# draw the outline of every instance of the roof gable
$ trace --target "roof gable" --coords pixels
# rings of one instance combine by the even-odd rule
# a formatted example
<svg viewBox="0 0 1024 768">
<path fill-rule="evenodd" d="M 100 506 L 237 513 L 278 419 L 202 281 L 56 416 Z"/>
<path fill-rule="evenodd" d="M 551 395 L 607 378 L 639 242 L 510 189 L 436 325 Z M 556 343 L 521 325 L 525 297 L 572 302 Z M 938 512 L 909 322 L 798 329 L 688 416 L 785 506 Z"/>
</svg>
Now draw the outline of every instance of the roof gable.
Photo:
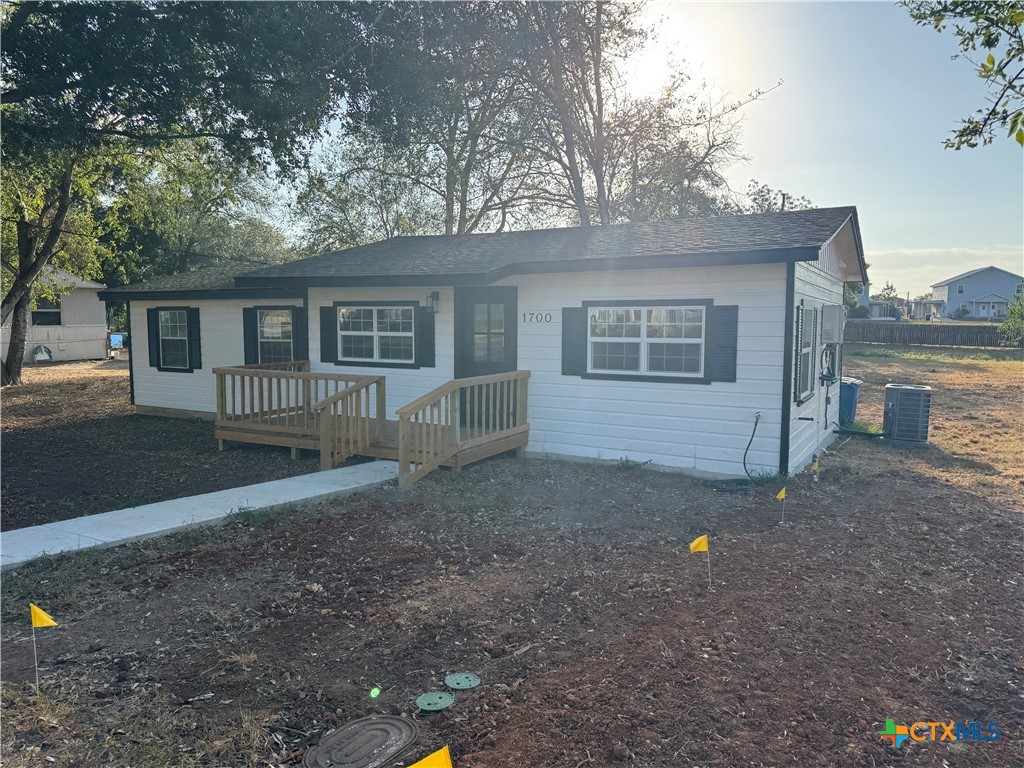
<svg viewBox="0 0 1024 768">
<path fill-rule="evenodd" d="M 937 287 L 946 285 L 969 278 L 978 274 L 991 270 L 1001 272 L 1013 278 L 1020 280 L 1024 280 L 1024 276 L 1018 275 L 1007 270 L 994 266 L 986 266 L 988 267 L 979 268 L 960 274 L 945 280 L 934 284 L 930 287 Z"/>
</svg>

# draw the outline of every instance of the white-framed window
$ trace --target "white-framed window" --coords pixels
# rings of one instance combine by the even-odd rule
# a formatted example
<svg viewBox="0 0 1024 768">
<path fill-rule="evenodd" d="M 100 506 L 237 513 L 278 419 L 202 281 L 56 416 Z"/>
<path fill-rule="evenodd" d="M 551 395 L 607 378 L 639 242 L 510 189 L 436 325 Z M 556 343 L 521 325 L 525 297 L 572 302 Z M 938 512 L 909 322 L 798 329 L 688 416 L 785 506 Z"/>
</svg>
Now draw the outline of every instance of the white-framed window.
<svg viewBox="0 0 1024 768">
<path fill-rule="evenodd" d="M 965 285 L 963 284 L 957 284 L 956 289 L 957 296 L 958 295 L 963 295 L 965 292 Z"/>
<path fill-rule="evenodd" d="M 190 368 L 189 361 L 188 336 L 188 309 L 163 309 L 158 312 L 159 332 L 159 366 L 162 368 L 186 370 Z"/>
<path fill-rule="evenodd" d="M 380 362 L 413 363 L 415 357 L 414 330 L 414 306 L 342 306 L 338 308 L 339 346 L 339 360 L 350 362 Z"/>
<path fill-rule="evenodd" d="M 287 362 L 293 360 L 293 345 L 294 341 L 293 328 L 293 309 L 257 309 L 257 351 L 259 363 L 268 363 Z"/>
<path fill-rule="evenodd" d="M 969 311 L 969 305 L 966 303 L 961 303 L 960 305 L 960 309 L 965 311 Z"/>
<path fill-rule="evenodd" d="M 596 373 L 666 377 L 704 377 L 704 352 L 706 332 L 706 306 L 676 306 L 588 307 L 588 372 Z"/>
<path fill-rule="evenodd" d="M 815 364 L 816 360 L 817 312 L 815 308 L 807 306 L 801 306 L 798 310 L 796 337 L 797 367 L 796 388 L 796 400 L 801 403 L 814 395 Z"/>
</svg>

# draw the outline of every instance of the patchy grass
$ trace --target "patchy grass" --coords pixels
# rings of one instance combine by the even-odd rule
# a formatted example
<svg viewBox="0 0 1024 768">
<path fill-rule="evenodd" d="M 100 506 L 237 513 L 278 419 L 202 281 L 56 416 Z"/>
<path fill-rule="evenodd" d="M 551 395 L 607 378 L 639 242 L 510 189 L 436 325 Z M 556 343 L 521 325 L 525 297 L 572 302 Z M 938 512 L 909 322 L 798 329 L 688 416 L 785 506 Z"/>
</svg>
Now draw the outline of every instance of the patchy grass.
<svg viewBox="0 0 1024 768">
<path fill-rule="evenodd" d="M 963 361 L 1017 362 L 1024 361 L 1024 349 L 962 348 L 918 346 L 904 346 L 862 343 L 846 345 L 843 358 L 888 360 L 909 363 L 924 361 L 956 362 Z"/>
</svg>

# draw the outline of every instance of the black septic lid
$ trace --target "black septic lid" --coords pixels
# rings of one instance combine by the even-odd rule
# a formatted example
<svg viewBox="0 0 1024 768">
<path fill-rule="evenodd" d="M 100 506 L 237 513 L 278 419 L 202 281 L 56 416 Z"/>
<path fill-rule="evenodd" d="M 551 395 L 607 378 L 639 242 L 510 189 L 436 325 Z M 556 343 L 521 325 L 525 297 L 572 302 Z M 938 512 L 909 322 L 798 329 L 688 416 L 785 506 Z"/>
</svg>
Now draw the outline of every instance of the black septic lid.
<svg viewBox="0 0 1024 768">
<path fill-rule="evenodd" d="M 414 722 L 404 718 L 388 715 L 372 715 L 348 723 L 325 737 L 305 754 L 302 765 L 306 768 L 378 768 L 390 763 L 410 748 L 418 739 L 418 730 Z"/>
</svg>

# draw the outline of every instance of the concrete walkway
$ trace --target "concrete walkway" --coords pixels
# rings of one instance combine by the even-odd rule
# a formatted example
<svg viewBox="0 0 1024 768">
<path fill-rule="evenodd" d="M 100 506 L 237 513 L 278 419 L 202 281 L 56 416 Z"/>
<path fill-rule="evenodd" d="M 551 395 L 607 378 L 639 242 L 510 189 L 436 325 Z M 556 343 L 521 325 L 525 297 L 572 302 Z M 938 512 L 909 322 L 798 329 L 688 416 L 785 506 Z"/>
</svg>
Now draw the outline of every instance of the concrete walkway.
<svg viewBox="0 0 1024 768">
<path fill-rule="evenodd" d="M 215 523 L 234 512 L 283 509 L 347 495 L 378 486 L 397 477 L 399 465 L 392 461 L 375 461 L 367 463 L 189 497 L 176 499 L 0 533 L 0 568 L 6 569 L 46 555 L 98 547 L 106 547 L 168 533 L 199 525 Z"/>
</svg>

